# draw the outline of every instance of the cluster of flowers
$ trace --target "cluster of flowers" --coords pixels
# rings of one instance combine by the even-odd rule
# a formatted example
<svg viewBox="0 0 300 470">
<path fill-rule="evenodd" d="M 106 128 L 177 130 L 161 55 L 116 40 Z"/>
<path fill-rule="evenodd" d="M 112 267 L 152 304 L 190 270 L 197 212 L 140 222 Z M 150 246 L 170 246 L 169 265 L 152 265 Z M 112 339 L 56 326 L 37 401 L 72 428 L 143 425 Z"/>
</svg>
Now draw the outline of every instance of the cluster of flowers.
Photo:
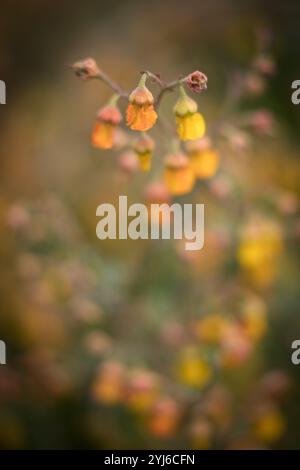
<svg viewBox="0 0 300 470">
<path fill-rule="evenodd" d="M 135 170 L 138 164 L 141 171 L 149 171 L 156 142 L 145 132 L 153 127 L 158 119 L 158 108 L 162 97 L 165 91 L 178 88 L 179 96 L 174 106 L 177 137 L 172 139 L 172 150 L 165 158 L 164 183 L 170 194 L 175 195 L 185 194 L 191 191 L 197 178 L 208 178 L 214 175 L 218 166 L 219 158 L 217 151 L 213 149 L 211 141 L 208 137 L 204 138 L 206 127 L 203 116 L 198 110 L 197 102 L 187 94 L 185 87 L 195 93 L 200 93 L 207 88 L 207 78 L 201 71 L 196 71 L 185 77 L 166 84 L 162 82 L 160 78 L 150 72 L 143 73 L 137 87 L 130 93 L 124 92 L 105 75 L 100 70 L 94 60 L 90 58 L 76 63 L 73 66 L 76 74 L 84 80 L 96 78 L 104 80 L 118 91 L 105 106 L 100 109 L 97 114 L 97 121 L 93 129 L 91 139 L 93 146 L 105 149 L 109 149 L 120 144 L 128 144 L 128 140 L 119 127 L 122 120 L 122 115 L 117 103 L 120 98 L 125 98 L 127 102 L 126 115 L 126 124 L 131 130 L 140 132 L 138 136 L 130 141 L 129 150 L 120 156 L 120 165 L 127 171 Z M 160 85 L 160 92 L 156 99 L 146 85 L 146 81 L 149 77 Z M 178 140 L 186 143 L 184 151 L 181 149 Z M 165 125 L 163 118 L 159 118 L 162 125 Z"/>
<path fill-rule="evenodd" d="M 256 367 L 261 343 L 269 329 L 267 303 L 262 290 L 253 294 L 248 283 L 244 289 L 239 283 L 233 292 L 226 290 L 227 301 L 223 305 L 224 310 L 215 310 L 211 305 L 200 315 L 196 314 L 189 318 L 180 306 L 174 308 L 171 320 L 162 315 L 154 335 L 146 336 L 144 326 L 138 325 L 139 334 L 150 347 L 150 361 L 141 345 L 137 345 L 133 354 L 130 334 L 121 327 L 119 334 L 115 329 L 116 323 L 123 323 L 128 299 L 117 282 L 110 286 L 103 258 L 92 248 L 88 257 L 80 228 L 68 207 L 54 195 L 30 204 L 16 203 L 10 206 L 6 214 L 6 225 L 17 238 L 18 250 L 14 265 L 20 282 L 18 308 L 22 309 L 18 318 L 26 348 L 20 370 L 9 363 L 0 379 L 0 396 L 11 407 L 20 399 L 22 387 L 26 389 L 29 403 L 32 395 L 37 403 L 47 400 L 58 400 L 82 392 L 84 416 L 90 417 L 91 409 L 97 423 L 90 426 L 102 430 L 104 419 L 98 419 L 104 408 L 109 423 L 118 412 L 126 416 L 128 429 L 136 430 L 149 441 L 172 446 L 178 442 L 197 449 L 212 448 L 260 448 L 273 447 L 285 435 L 287 424 L 282 405 L 290 387 L 290 378 L 283 371 L 266 368 L 262 371 Z M 274 271 L 283 247 L 282 227 L 267 219 L 254 217 L 242 227 L 237 252 L 241 272 L 246 271 L 257 285 L 267 287 L 267 293 L 274 280 Z M 279 193 L 276 202 L 281 214 L 292 216 L 290 222 L 299 220 L 297 199 L 293 193 Z M 141 275 L 138 268 L 134 276 L 128 276 L 128 270 L 121 270 L 121 262 L 116 268 L 120 276 L 139 279 Z M 143 312 L 143 306 L 132 300 L 129 311 L 135 311 L 138 318 Z M 214 257 L 223 265 L 222 247 L 213 244 Z M 190 282 L 198 287 L 199 275 L 193 276 L 188 264 L 183 269 L 189 272 Z M 162 197 L 162 187 L 152 187 L 150 197 Z M 79 367 L 74 371 L 69 362 L 70 354 Z M 209 252 L 203 251 L 210 265 L 214 263 Z M 121 278 L 120 286 L 125 285 L 125 279 Z M 220 270 L 213 264 L 214 273 Z M 208 231 L 208 245 L 212 237 Z M 62 246 L 65 258 L 61 258 Z M 202 258 L 200 264 L 202 270 L 204 262 Z"/>
<path fill-rule="evenodd" d="M 130 367 L 117 359 L 104 359 L 97 372 L 91 385 L 91 395 L 94 401 L 111 408 L 123 406 L 130 410 L 138 423 L 142 424 L 142 428 L 155 437 L 165 439 L 180 435 L 180 429 L 184 428 L 189 444 L 192 448 L 203 449 L 212 448 L 218 436 L 229 447 L 240 448 L 262 448 L 276 442 L 284 433 L 286 426 L 285 419 L 279 406 L 290 386 L 290 380 L 284 372 L 274 371 L 265 374 L 245 399 L 244 409 L 241 413 L 244 429 L 240 442 L 227 438 L 229 430 L 234 436 L 235 421 L 232 390 L 226 385 L 226 373 L 238 370 L 248 362 L 255 347 L 264 336 L 267 328 L 265 306 L 261 299 L 251 298 L 246 301 L 239 318 L 233 319 L 217 313 L 202 317 L 187 329 L 178 323 L 170 324 L 161 332 L 162 344 L 172 351 L 173 360 L 169 372 L 163 375 L 150 369 Z M 217 385 L 216 377 L 220 377 Z"/>
</svg>

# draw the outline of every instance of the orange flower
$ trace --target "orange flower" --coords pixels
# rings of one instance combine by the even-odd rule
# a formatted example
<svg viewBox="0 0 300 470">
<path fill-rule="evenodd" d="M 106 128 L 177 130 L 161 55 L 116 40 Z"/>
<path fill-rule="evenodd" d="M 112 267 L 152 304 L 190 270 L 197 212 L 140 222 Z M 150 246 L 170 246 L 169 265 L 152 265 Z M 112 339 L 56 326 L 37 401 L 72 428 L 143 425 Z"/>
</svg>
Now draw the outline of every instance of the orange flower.
<svg viewBox="0 0 300 470">
<path fill-rule="evenodd" d="M 154 109 L 153 105 L 154 101 L 153 95 L 145 85 L 147 75 L 143 74 L 139 83 L 138 87 L 130 94 L 129 99 L 129 103 L 127 108 L 126 115 L 127 125 L 133 130 L 141 131 L 145 131 L 151 128 L 155 123 L 157 119 L 157 114 Z"/>
<path fill-rule="evenodd" d="M 164 176 L 164 181 L 167 188 L 171 194 L 176 195 L 181 195 L 187 193 L 191 191 L 194 185 L 195 179 L 194 173 L 191 167 L 187 156 L 181 153 L 177 153 L 175 154 L 171 154 L 166 157 Z"/>
<path fill-rule="evenodd" d="M 143 171 L 149 171 L 151 167 L 151 162 L 154 146 L 154 141 L 148 135 L 144 134 L 143 135 L 137 138 L 133 143 L 133 148 L 139 158 L 140 168 Z"/>
<path fill-rule="evenodd" d="M 249 357 L 253 349 L 253 345 L 250 340 L 246 335 L 243 329 L 240 325 L 234 323 L 227 326 L 224 336 L 222 340 L 220 355 L 220 364 L 225 368 L 229 368 L 229 369 L 241 366 Z"/>
<path fill-rule="evenodd" d="M 115 141 L 115 136 L 116 126 L 121 122 L 122 118 L 121 114 L 116 104 L 117 96 L 114 96 L 109 104 L 100 109 L 97 115 L 97 121 L 94 127 L 91 138 L 93 146 L 107 149 L 112 147 Z"/>
<path fill-rule="evenodd" d="M 152 407 L 156 400 L 158 396 L 159 390 L 159 380 L 157 376 L 153 373 L 146 370 L 139 369 L 132 371 L 128 381 L 127 388 L 126 401 L 130 408 L 138 412 L 142 412 L 146 411 Z"/>
<path fill-rule="evenodd" d="M 200 319 L 195 325 L 195 332 L 199 339 L 205 342 L 212 344 L 216 344 L 221 341 L 225 331 L 228 324 L 228 320 L 222 315 L 217 313 L 216 314 L 212 314 Z"/>
<path fill-rule="evenodd" d="M 206 138 L 197 140 L 186 143 L 186 148 L 187 152 L 190 157 L 191 161 L 191 165 L 194 171 L 197 178 L 205 179 L 214 176 L 217 170 L 219 162 L 219 156 L 217 152 L 211 148 L 210 141 Z"/>
<path fill-rule="evenodd" d="M 114 404 L 118 402 L 123 398 L 124 390 L 125 370 L 121 363 L 114 361 L 108 361 L 103 363 L 92 384 L 91 390 L 91 394 L 94 400 L 110 405 Z"/>
<path fill-rule="evenodd" d="M 180 419 L 181 412 L 175 400 L 169 397 L 161 397 L 155 404 L 149 415 L 147 423 L 147 427 L 150 432 L 155 435 L 161 437 L 168 437 L 173 436 L 175 432 Z"/>
</svg>

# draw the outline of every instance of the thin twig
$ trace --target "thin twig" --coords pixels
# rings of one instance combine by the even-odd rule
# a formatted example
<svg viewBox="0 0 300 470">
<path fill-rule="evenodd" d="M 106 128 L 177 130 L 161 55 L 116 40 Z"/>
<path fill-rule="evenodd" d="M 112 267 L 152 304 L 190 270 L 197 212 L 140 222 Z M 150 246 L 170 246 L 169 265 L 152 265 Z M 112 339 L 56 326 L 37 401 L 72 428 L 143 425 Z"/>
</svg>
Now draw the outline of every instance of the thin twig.
<svg viewBox="0 0 300 470">
<path fill-rule="evenodd" d="M 102 80 L 105 83 L 122 98 L 127 98 L 129 97 L 129 93 L 121 88 L 118 84 L 109 77 L 106 73 L 101 70 L 95 78 Z"/>
<path fill-rule="evenodd" d="M 158 108 L 162 99 L 163 95 L 167 92 L 173 91 L 173 90 L 186 80 L 187 77 L 183 77 L 179 79 L 177 79 L 167 83 L 163 81 L 155 74 L 149 71 L 145 71 L 146 74 L 159 85 L 160 89 L 160 90 L 155 100 L 156 108 Z"/>
</svg>

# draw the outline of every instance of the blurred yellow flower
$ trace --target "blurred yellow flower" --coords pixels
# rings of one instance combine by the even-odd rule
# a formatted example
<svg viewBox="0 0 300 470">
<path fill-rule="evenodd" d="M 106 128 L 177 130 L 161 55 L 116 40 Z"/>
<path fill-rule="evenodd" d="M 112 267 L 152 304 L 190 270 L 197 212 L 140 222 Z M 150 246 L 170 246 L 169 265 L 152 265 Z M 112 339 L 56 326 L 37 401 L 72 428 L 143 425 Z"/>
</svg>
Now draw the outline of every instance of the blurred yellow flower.
<svg viewBox="0 0 300 470">
<path fill-rule="evenodd" d="M 222 338 L 224 334 L 227 324 L 228 326 L 228 321 L 223 315 L 215 313 L 217 314 L 212 314 L 200 319 L 196 324 L 196 333 L 200 340 L 210 343 L 218 343 Z"/>
<path fill-rule="evenodd" d="M 210 448 L 212 444 L 213 434 L 213 427 L 210 421 L 204 418 L 200 418 L 193 425 L 190 432 L 191 433 L 192 447 L 194 449 L 204 450 Z"/>
<path fill-rule="evenodd" d="M 254 424 L 253 430 L 256 437 L 265 443 L 270 444 L 276 441 L 281 438 L 285 430 L 286 426 L 285 421 L 283 417 L 280 412 L 276 409 L 270 409 L 264 413 L 258 418 Z"/>
<path fill-rule="evenodd" d="M 243 229 L 237 255 L 240 264 L 243 268 L 257 284 L 264 286 L 268 285 L 273 281 L 277 271 L 277 260 L 282 250 L 282 235 L 281 230 L 276 222 L 262 219 L 261 217 L 257 217 L 249 222 Z"/>
<path fill-rule="evenodd" d="M 265 312 L 262 312 L 254 310 L 249 310 L 244 313 L 242 317 L 242 321 L 246 333 L 249 338 L 255 340 L 259 340 L 263 337 L 266 332 L 267 328 L 267 318 Z"/>
<path fill-rule="evenodd" d="M 152 157 L 154 146 L 154 142 L 151 137 L 146 134 L 144 134 L 140 136 L 133 142 L 133 148 L 136 153 L 138 157 L 141 171 L 142 171 L 146 172 L 150 170 Z"/>
<path fill-rule="evenodd" d="M 186 149 L 191 161 L 191 166 L 195 173 L 195 176 L 200 179 L 205 179 L 214 176 L 218 168 L 219 162 L 219 155 L 216 151 L 211 148 L 211 144 L 208 138 L 205 138 L 194 141 L 188 142 L 186 145 Z"/>
<path fill-rule="evenodd" d="M 186 385 L 192 387 L 201 388 L 208 384 L 212 377 L 212 370 L 208 362 L 201 357 L 199 355 L 194 349 L 186 349 L 183 353 L 179 359 L 177 366 L 177 375 L 179 380 Z"/>
<path fill-rule="evenodd" d="M 195 181 L 195 177 L 190 165 L 188 158 L 184 154 L 180 153 L 174 153 L 176 154 L 171 154 L 166 157 L 164 175 L 164 181 L 167 188 L 169 192 L 173 195 L 181 195 L 190 192 L 193 188 Z"/>
</svg>

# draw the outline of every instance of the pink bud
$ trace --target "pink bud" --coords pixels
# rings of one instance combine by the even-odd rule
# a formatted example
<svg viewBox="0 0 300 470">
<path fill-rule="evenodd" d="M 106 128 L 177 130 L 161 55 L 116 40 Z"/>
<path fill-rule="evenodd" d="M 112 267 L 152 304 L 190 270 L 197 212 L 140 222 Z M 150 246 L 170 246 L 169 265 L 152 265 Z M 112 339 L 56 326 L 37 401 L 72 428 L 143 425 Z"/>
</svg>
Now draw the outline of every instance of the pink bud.
<svg viewBox="0 0 300 470">
<path fill-rule="evenodd" d="M 73 64 L 72 67 L 76 75 L 80 78 L 84 80 L 90 79 L 99 76 L 100 72 L 96 62 L 93 58 L 88 58 L 81 61 L 79 61 Z"/>
<path fill-rule="evenodd" d="M 202 91 L 207 89 L 207 82 L 208 80 L 205 74 L 199 71 L 194 71 L 186 77 L 185 82 L 187 85 L 193 92 L 198 93 L 202 92 Z"/>
</svg>

